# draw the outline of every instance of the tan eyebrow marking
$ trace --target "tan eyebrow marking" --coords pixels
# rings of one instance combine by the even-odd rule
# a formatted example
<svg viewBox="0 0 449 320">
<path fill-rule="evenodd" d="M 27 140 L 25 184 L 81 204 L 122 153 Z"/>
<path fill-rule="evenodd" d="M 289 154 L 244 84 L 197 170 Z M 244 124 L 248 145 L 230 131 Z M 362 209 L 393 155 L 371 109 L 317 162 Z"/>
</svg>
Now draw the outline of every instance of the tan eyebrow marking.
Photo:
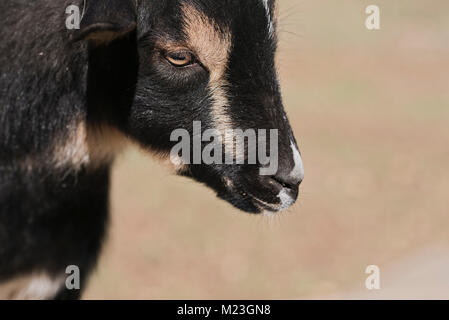
<svg viewBox="0 0 449 320">
<path fill-rule="evenodd" d="M 218 26 L 216 26 L 212 20 L 203 13 L 199 11 L 191 5 L 184 4 L 182 7 L 184 18 L 184 31 L 187 36 L 188 43 L 198 56 L 198 57 L 211 73 L 211 82 L 216 81 L 222 78 L 225 72 L 229 57 L 231 45 L 231 36 L 229 31 L 221 31 Z"/>
</svg>

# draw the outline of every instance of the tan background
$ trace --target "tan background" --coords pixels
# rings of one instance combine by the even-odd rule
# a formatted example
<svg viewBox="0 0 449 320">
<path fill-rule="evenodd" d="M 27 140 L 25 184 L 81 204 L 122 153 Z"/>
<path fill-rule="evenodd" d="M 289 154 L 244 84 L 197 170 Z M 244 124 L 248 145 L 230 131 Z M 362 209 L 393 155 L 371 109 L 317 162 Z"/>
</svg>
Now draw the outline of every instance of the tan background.
<svg viewBox="0 0 449 320">
<path fill-rule="evenodd" d="M 449 74 L 449 0 L 343 1 L 279 0 L 281 24 L 281 43 L 279 63 L 286 108 L 304 158 L 306 176 L 299 203 L 288 212 L 274 219 L 251 216 L 238 212 L 226 203 L 216 199 L 211 191 L 189 180 L 172 176 L 153 159 L 131 149 L 118 160 L 113 179 L 112 206 L 112 225 L 104 253 L 84 298 L 191 299 L 239 298 L 287 299 L 314 298 L 449 298 Z M 373 292 L 364 289 L 365 269 L 370 263 L 381 267 L 381 291 Z M 381 31 L 369 31 L 364 27 L 365 9 L 371 3 L 381 7 Z"/>
</svg>

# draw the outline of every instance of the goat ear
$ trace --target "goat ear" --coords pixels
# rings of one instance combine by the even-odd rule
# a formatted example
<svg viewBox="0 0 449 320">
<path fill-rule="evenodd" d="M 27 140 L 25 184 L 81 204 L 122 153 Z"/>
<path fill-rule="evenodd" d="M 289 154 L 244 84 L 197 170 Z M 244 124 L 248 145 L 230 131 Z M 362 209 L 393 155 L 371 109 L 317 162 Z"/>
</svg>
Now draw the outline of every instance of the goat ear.
<svg viewBox="0 0 449 320">
<path fill-rule="evenodd" d="M 80 29 L 77 36 L 76 35 L 77 40 L 91 40 L 98 43 L 107 43 L 115 39 L 125 35 L 133 31 L 136 27 L 136 4 L 131 0 L 85 0 L 85 5 L 80 24 Z"/>
</svg>

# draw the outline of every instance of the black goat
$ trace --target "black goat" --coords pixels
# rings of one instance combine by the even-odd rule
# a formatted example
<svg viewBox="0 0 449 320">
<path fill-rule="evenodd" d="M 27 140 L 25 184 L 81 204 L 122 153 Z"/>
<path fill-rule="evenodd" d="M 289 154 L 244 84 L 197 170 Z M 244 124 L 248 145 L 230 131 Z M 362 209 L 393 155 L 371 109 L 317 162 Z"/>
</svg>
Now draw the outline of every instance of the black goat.
<svg viewBox="0 0 449 320">
<path fill-rule="evenodd" d="M 210 128 L 222 134 L 230 129 L 276 129 L 278 133 L 279 162 L 273 174 L 259 174 L 266 163 L 249 164 L 189 163 L 184 155 L 172 161 L 178 174 L 192 178 L 214 189 L 218 196 L 242 210 L 253 213 L 281 211 L 295 202 L 303 175 L 301 158 L 283 107 L 274 62 L 276 47 L 275 0 L 34 0 L 2 0 L 0 8 L 0 298 L 78 299 L 80 290 L 67 290 L 65 285 L 66 267 L 75 264 L 81 271 L 81 289 L 97 259 L 107 224 L 110 169 L 115 156 L 129 140 L 135 142 L 145 149 L 168 158 L 174 146 L 173 132 L 180 129 L 195 137 L 194 123 L 202 123 L 201 133 Z M 80 30 L 67 30 L 66 25 L 66 7 L 76 4 L 82 13 Z M 220 147 L 229 147 L 228 139 L 223 142 Z M 235 148 L 234 141 L 224 154 Z M 250 157 L 247 147 L 244 158 Z M 271 137 L 260 141 L 267 144 Z"/>
</svg>

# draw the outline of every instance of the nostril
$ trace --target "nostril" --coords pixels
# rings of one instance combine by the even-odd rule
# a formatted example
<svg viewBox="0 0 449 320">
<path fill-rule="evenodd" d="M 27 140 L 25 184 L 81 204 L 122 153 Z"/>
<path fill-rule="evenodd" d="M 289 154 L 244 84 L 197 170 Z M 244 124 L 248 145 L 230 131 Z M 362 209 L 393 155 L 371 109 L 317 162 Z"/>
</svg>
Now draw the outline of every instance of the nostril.
<svg viewBox="0 0 449 320">
<path fill-rule="evenodd" d="M 297 190 L 302 181 L 303 180 L 292 179 L 290 176 L 277 175 L 272 177 L 273 181 L 274 180 L 285 188 L 287 188 L 293 190 Z"/>
<path fill-rule="evenodd" d="M 285 182 L 281 180 L 277 177 L 272 177 L 273 181 L 274 180 L 285 188 L 289 188 L 289 189 L 291 188 L 291 184 Z"/>
</svg>

